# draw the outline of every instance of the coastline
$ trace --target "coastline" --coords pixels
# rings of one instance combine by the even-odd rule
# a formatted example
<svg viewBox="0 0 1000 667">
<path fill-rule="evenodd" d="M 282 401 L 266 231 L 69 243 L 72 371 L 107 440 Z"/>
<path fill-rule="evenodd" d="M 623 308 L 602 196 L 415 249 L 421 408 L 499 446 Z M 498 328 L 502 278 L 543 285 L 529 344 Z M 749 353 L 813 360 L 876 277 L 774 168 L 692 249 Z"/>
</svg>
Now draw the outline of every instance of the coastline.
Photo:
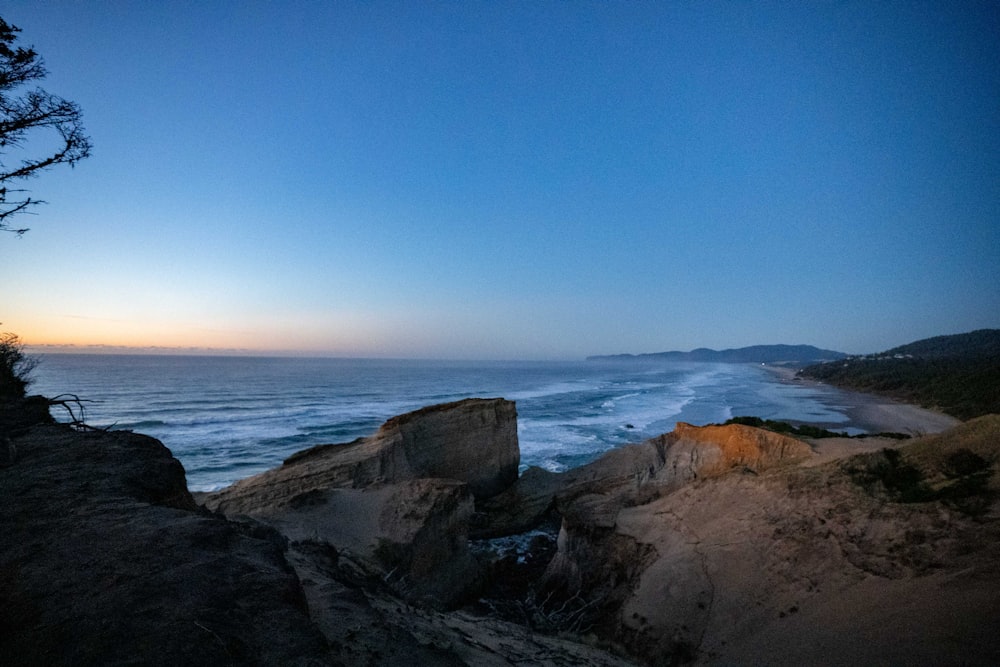
<svg viewBox="0 0 1000 667">
<path fill-rule="evenodd" d="M 0 662 L 13 665 L 139 662 L 194 664 L 244 663 L 247 654 L 266 664 L 574 664 L 612 667 L 682 661 L 709 664 L 750 661 L 816 665 L 830 655 L 848 655 L 856 662 L 948 663 L 958 653 L 966 664 L 997 664 L 997 550 L 996 494 L 972 480 L 994 479 L 999 417 L 984 417 L 890 457 L 899 441 L 884 438 L 796 440 L 739 426 L 685 427 L 676 442 L 655 441 L 607 454 L 576 475 L 526 474 L 478 505 L 463 473 L 500 479 L 509 457 L 482 457 L 482 453 L 517 450 L 515 409 L 499 411 L 493 401 L 464 401 L 396 416 L 363 446 L 339 451 L 324 447 L 220 494 L 200 509 L 187 488 L 182 466 L 162 443 L 137 433 L 75 430 L 47 422 L 20 432 L 11 440 L 0 495 L 7 508 L 0 526 L 11 539 L 0 548 L 0 567 L 17 575 L 1 583 L 13 613 L 0 620 Z M 581 610 L 598 609 L 587 621 L 609 629 L 595 635 L 577 625 L 536 627 L 502 612 L 510 600 L 523 611 L 525 596 L 545 575 L 571 586 L 569 602 L 588 595 Z M 883 474 L 901 460 L 920 479 L 934 479 L 959 452 L 975 466 L 917 503 L 900 500 L 898 484 L 867 484 L 865 474 Z M 489 546 L 490 558 L 476 558 L 470 539 L 517 534 L 557 517 L 562 540 L 535 533 L 519 554 Z M 857 453 L 870 454 L 847 465 L 817 466 Z M 415 468 L 406 450 L 435 453 Z M 467 589 L 481 604 L 456 606 Z M 455 603 L 440 603 L 439 591 L 453 591 Z M 416 572 L 430 593 L 415 592 Z M 428 448 L 429 438 L 447 445 Z M 797 466 L 817 468 L 804 476 Z"/>
<path fill-rule="evenodd" d="M 796 374 L 799 369 L 791 367 L 767 365 L 762 367 L 777 376 L 781 382 L 792 384 L 825 386 L 833 388 L 842 394 L 848 403 L 844 412 L 850 420 L 850 425 L 873 433 L 886 432 L 904 433 L 912 436 L 939 433 L 962 423 L 959 419 L 943 413 L 916 405 L 902 402 L 882 396 L 845 389 L 810 379 L 798 377 Z M 844 428 L 844 424 L 818 423 L 814 424 L 835 431 Z"/>
</svg>

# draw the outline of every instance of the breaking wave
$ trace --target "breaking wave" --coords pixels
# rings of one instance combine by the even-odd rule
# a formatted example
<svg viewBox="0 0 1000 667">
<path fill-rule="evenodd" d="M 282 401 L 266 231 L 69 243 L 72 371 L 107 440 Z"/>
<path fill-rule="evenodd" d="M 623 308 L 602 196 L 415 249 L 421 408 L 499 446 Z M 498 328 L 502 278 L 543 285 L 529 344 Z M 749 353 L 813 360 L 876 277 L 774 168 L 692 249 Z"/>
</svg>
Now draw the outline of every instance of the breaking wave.
<svg viewBox="0 0 1000 667">
<path fill-rule="evenodd" d="M 35 373 L 35 391 L 49 395 L 69 392 L 94 401 L 86 410 L 90 424 L 137 430 L 162 440 L 184 464 L 191 490 L 213 490 L 276 465 L 296 451 L 318 444 L 347 442 L 374 432 L 387 418 L 431 404 L 474 396 L 507 398 L 517 402 L 519 439 L 523 464 L 561 471 L 589 462 L 607 450 L 671 431 L 678 420 L 701 425 L 744 414 L 835 423 L 847 420 L 834 392 L 780 382 L 764 369 L 750 365 L 653 362 L 639 363 L 572 362 L 458 362 L 275 358 L 94 355 L 45 355 Z"/>
</svg>

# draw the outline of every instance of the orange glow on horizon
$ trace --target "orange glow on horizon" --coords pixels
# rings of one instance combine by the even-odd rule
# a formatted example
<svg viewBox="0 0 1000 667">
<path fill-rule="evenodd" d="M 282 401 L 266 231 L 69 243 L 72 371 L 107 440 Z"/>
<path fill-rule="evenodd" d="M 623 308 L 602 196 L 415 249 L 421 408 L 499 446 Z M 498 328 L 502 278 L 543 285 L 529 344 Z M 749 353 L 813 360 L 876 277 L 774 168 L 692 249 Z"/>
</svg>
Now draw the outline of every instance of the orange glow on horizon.
<svg viewBox="0 0 1000 667">
<path fill-rule="evenodd" d="M 283 327 L 228 329 L 157 322 L 144 322 L 65 316 L 41 318 L 30 322 L 5 322 L 0 328 L 17 334 L 27 348 L 65 352 L 116 351 L 162 351 L 166 352 L 211 351 L 257 354 L 276 353 L 352 356 L 382 356 L 387 351 L 378 349 L 380 337 L 355 322 L 355 330 L 346 335 L 315 323 L 285 323 Z"/>
</svg>

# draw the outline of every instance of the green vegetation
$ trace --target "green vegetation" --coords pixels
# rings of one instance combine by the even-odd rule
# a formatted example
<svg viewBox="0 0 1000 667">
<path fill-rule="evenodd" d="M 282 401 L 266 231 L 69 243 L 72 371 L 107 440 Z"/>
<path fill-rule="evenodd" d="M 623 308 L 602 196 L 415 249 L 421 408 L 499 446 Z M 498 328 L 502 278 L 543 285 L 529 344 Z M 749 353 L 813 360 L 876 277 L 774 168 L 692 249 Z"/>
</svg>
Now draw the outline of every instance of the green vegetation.
<svg viewBox="0 0 1000 667">
<path fill-rule="evenodd" d="M 934 408 L 963 420 L 993 413 L 1000 413 L 1000 330 L 981 330 L 965 334 L 930 338 L 874 355 L 809 366 L 801 370 L 800 375 L 849 389 L 880 394 Z"/>
<path fill-rule="evenodd" d="M 883 437 L 898 439 L 909 439 L 909 435 L 900 433 L 886 432 L 871 434 L 850 435 L 845 432 L 835 432 L 805 424 L 796 427 L 786 422 L 770 420 L 764 420 L 758 417 L 750 416 L 739 416 L 727 420 L 724 425 L 735 424 L 750 426 L 788 435 L 811 438 L 829 438 L 833 437 L 850 438 Z"/>
<path fill-rule="evenodd" d="M 927 359 L 938 358 L 959 358 L 963 357 L 972 358 L 995 358 L 1000 357 L 1000 330 L 992 329 L 983 329 L 964 334 L 941 336 L 925 339 L 891 349 L 881 354 L 889 356 L 906 355 Z"/>
</svg>

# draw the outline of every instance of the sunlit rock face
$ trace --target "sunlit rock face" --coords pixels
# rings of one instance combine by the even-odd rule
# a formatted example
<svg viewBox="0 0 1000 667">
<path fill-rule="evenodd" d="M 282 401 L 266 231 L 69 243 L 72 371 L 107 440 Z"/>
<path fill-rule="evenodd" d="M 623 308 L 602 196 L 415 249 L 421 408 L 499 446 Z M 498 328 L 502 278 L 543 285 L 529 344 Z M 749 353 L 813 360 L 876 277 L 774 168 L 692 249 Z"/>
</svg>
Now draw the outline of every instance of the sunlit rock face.
<svg viewBox="0 0 1000 667">
<path fill-rule="evenodd" d="M 621 507 L 648 502 L 693 480 L 720 474 L 732 469 L 759 471 L 796 462 L 812 456 L 812 451 L 806 443 L 788 436 L 747 426 L 733 425 L 699 427 L 679 422 L 674 431 L 636 444 L 623 446 L 609 451 L 593 462 L 564 473 L 551 473 L 532 467 L 503 493 L 478 504 L 484 515 L 474 531 L 477 536 L 486 537 L 511 534 L 524 530 L 554 508 L 573 524 L 575 515 L 585 515 L 584 523 L 613 525 L 615 515 Z"/>
<path fill-rule="evenodd" d="M 757 472 L 776 466 L 804 459 L 812 455 L 812 449 L 804 442 L 788 436 L 752 427 L 735 424 L 697 427 L 680 421 L 671 435 L 675 439 L 671 447 L 677 459 L 682 449 L 690 453 L 690 472 L 697 476 L 708 476 L 741 467 Z"/>
<path fill-rule="evenodd" d="M 556 492 L 563 521 L 556 554 L 548 567 L 546 585 L 590 614 L 595 628 L 651 663 L 695 661 L 707 664 L 733 664 L 750 657 L 762 664 L 828 664 L 831 656 L 857 663 L 995 664 L 1000 652 L 994 629 L 1000 616 L 995 594 L 1000 577 L 1000 483 L 997 476 L 1000 418 L 992 415 L 906 444 L 874 438 L 867 452 L 816 463 L 807 443 L 745 426 L 701 427 L 679 424 L 673 432 L 592 463 L 584 481 Z"/>
</svg>

